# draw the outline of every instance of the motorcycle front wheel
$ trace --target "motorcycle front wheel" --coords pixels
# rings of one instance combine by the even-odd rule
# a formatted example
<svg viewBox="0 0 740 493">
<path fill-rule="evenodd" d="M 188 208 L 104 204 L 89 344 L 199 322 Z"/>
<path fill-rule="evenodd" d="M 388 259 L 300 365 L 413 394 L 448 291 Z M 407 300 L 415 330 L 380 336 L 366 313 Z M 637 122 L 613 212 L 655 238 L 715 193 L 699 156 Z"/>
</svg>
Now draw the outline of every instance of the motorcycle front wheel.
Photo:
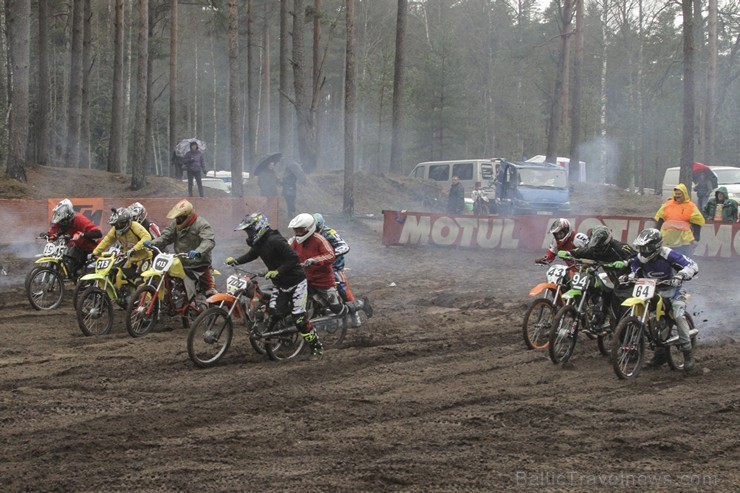
<svg viewBox="0 0 740 493">
<path fill-rule="evenodd" d="M 672 370 L 684 370 L 684 357 L 682 352 L 679 348 L 678 342 L 674 344 L 670 344 L 667 351 L 667 363 Z M 689 326 L 690 331 L 694 329 L 695 327 L 692 317 L 687 313 L 685 313 L 685 318 Z M 692 348 L 696 348 L 696 336 L 690 337 Z M 677 334 L 677 328 L 674 326 L 671 331 L 671 334 Z"/>
<path fill-rule="evenodd" d="M 219 361 L 229 348 L 233 337 L 233 327 L 227 311 L 218 307 L 213 307 L 205 310 L 196 318 L 188 334 L 187 347 L 189 356 L 195 365 L 201 368 L 207 368 L 213 366 Z"/>
<path fill-rule="evenodd" d="M 544 298 L 539 298 L 534 300 L 527 311 L 524 316 L 522 327 L 522 334 L 526 345 L 528 349 L 543 350 L 547 348 L 549 343 L 549 336 L 553 320 L 556 314 L 556 308 L 551 300 Z"/>
<path fill-rule="evenodd" d="M 132 301 L 128 306 L 126 310 L 126 327 L 129 334 L 133 337 L 141 337 L 149 333 L 154 327 L 158 318 L 159 308 L 159 301 L 156 290 L 153 286 L 145 285 L 138 288 L 132 297 Z"/>
<path fill-rule="evenodd" d="M 621 379 L 630 379 L 634 378 L 639 374 L 644 360 L 645 348 L 645 341 L 643 335 L 643 327 L 638 318 L 634 316 L 630 316 L 622 319 L 619 323 L 614 333 L 612 344 L 611 355 L 612 365 L 616 375 Z"/>
<path fill-rule="evenodd" d="M 576 344 L 581 321 L 578 312 L 574 306 L 570 305 L 566 305 L 557 312 L 550 331 L 548 348 L 551 361 L 555 364 L 563 364 L 567 362 L 573 354 Z"/>
<path fill-rule="evenodd" d="M 51 310 L 56 308 L 62 303 L 64 296 L 64 279 L 59 269 L 52 266 L 35 266 L 28 274 L 25 281 L 25 289 L 27 297 L 32 307 L 37 310 Z"/>
<path fill-rule="evenodd" d="M 76 307 L 76 312 L 79 328 L 85 336 L 95 336 L 106 335 L 111 331 L 113 319 L 113 313 L 111 300 L 104 291 L 97 287 L 93 286 L 84 291 L 79 297 L 78 303 Z"/>
</svg>

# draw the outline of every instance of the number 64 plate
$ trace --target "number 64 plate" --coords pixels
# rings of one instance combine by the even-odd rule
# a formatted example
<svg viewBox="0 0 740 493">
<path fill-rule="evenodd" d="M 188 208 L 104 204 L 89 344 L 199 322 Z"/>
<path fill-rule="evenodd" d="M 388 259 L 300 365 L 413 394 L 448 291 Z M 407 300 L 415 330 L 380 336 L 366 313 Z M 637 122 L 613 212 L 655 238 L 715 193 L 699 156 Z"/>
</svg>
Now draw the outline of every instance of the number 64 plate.
<svg viewBox="0 0 740 493">
<path fill-rule="evenodd" d="M 653 279 L 637 279 L 634 286 L 633 291 L 633 296 L 640 299 L 647 300 L 653 297 L 655 292 L 657 281 Z"/>
</svg>

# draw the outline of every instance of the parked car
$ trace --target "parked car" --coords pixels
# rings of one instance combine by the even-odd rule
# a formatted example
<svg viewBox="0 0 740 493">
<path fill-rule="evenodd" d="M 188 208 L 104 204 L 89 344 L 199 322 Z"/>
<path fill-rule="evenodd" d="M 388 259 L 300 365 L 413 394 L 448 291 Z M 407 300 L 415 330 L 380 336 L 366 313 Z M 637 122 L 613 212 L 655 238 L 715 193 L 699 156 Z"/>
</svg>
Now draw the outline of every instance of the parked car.
<svg viewBox="0 0 740 493">
<path fill-rule="evenodd" d="M 727 188 L 729 198 L 736 200 L 740 200 L 740 167 L 728 166 L 708 166 L 714 172 L 717 177 L 718 186 L 723 186 Z M 662 199 L 666 200 L 672 197 L 674 187 L 679 183 L 680 167 L 672 167 L 666 169 L 662 184 Z M 698 199 L 692 186 L 692 201 L 697 203 Z"/>
<path fill-rule="evenodd" d="M 431 161 L 419 163 L 415 166 L 409 176 L 415 178 L 432 180 L 438 183 L 442 189 L 446 190 L 450 188 L 452 176 L 458 176 L 464 188 L 466 197 L 470 198 L 473 190 L 477 188 L 484 188 L 487 195 L 493 196 L 494 192 L 492 185 L 494 177 L 494 161 L 490 159 L 462 159 L 460 160 L 438 161 Z"/>
<path fill-rule="evenodd" d="M 571 212 L 567 175 L 564 167 L 550 163 L 512 162 L 501 159 L 495 183 L 495 190 L 494 211 L 499 214 L 512 215 L 564 215 Z"/>
</svg>

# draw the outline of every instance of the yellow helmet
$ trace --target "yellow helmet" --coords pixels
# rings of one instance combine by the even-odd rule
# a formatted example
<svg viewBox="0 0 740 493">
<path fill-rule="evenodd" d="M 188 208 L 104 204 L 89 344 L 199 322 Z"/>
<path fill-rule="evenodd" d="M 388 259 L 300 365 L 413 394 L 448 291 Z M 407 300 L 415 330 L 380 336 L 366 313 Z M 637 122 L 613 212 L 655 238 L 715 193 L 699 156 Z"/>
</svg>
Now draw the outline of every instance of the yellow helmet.
<svg viewBox="0 0 740 493">
<path fill-rule="evenodd" d="M 179 202 L 167 213 L 166 218 L 169 219 L 174 219 L 180 217 L 185 217 L 190 215 L 193 211 L 193 206 L 188 200 L 184 199 Z"/>
</svg>

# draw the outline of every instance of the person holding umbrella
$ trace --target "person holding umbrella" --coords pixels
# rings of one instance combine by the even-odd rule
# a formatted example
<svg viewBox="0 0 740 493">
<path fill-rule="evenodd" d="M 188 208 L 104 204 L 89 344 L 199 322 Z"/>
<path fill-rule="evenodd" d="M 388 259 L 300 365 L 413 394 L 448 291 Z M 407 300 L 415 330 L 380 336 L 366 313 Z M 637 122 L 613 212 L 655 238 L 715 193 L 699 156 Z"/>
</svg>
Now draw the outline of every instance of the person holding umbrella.
<svg viewBox="0 0 740 493">
<path fill-rule="evenodd" d="M 188 182 L 188 193 L 191 198 L 193 195 L 193 180 L 197 181 L 199 196 L 204 198 L 204 192 L 202 182 L 202 174 L 206 174 L 206 170 L 204 162 L 203 154 L 200 150 L 197 142 L 193 141 L 189 144 L 190 149 L 183 158 L 183 169 L 187 172 Z"/>
</svg>

